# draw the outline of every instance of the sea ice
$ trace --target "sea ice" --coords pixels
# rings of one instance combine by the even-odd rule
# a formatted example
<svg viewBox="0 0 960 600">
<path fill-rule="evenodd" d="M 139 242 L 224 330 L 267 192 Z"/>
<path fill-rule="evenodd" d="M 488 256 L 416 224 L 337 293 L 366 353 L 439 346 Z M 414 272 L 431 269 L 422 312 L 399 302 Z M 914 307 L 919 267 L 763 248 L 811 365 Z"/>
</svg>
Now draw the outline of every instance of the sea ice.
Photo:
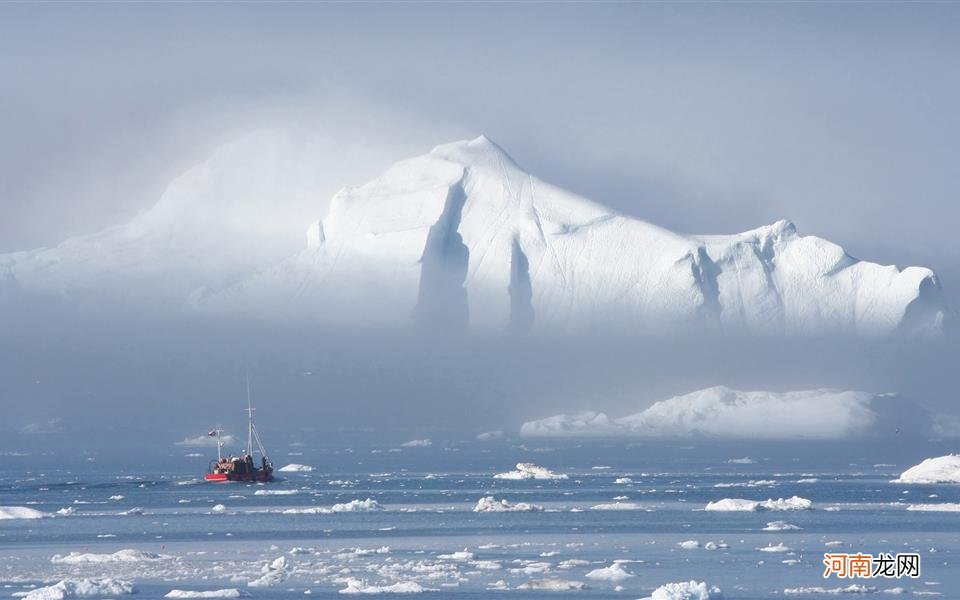
<svg viewBox="0 0 960 600">
<path fill-rule="evenodd" d="M 517 463 L 516 470 L 500 473 L 493 476 L 497 479 L 516 480 L 536 479 L 551 480 L 567 479 L 569 477 L 565 474 L 558 474 L 546 468 L 530 463 Z"/>
<path fill-rule="evenodd" d="M 77 597 L 84 598 L 93 597 L 127 595 L 135 592 L 133 585 L 129 582 L 114 578 L 92 579 L 64 579 L 53 585 L 32 590 L 22 595 L 25 600 L 62 600 Z"/>
<path fill-rule="evenodd" d="M 522 512 L 540 511 L 544 508 L 538 505 L 521 502 L 511 503 L 505 499 L 497 500 L 492 496 L 488 496 L 480 499 L 472 511 L 477 512 Z"/>
<path fill-rule="evenodd" d="M 241 595 L 239 590 L 235 588 L 222 589 L 202 591 L 184 590 L 175 589 L 165 594 L 164 598 L 183 599 L 198 599 L 221 598 L 237 598 Z"/>
<path fill-rule="evenodd" d="M 895 482 L 900 483 L 933 484 L 938 483 L 960 483 L 960 455 L 951 454 L 927 459 L 903 472 Z"/>
<path fill-rule="evenodd" d="M 294 463 L 292 463 L 282 467 L 277 470 L 280 472 L 310 472 L 314 470 L 312 466 Z"/>
<path fill-rule="evenodd" d="M 171 557 L 169 555 L 157 554 L 135 549 L 122 549 L 112 553 L 103 553 L 105 554 L 72 552 L 66 555 L 54 555 L 51 559 L 51 563 L 74 564 L 97 563 L 108 563 L 119 562 L 128 563 L 163 560 Z"/>
<path fill-rule="evenodd" d="M 785 499 L 781 498 L 776 500 L 769 499 L 764 501 L 755 501 L 743 499 L 735 499 L 727 498 L 717 501 L 708 503 L 704 510 L 709 511 L 779 511 L 806 510 L 811 509 L 812 503 L 810 500 L 796 496 Z"/>
<path fill-rule="evenodd" d="M 21 506 L 0 506 L 0 520 L 25 519 L 36 519 L 49 516 L 48 514 L 38 510 Z"/>
<path fill-rule="evenodd" d="M 616 582 L 635 576 L 623 569 L 622 564 L 618 562 L 614 562 L 613 564 L 607 567 L 595 569 L 585 575 L 587 578 L 614 582 Z"/>
<path fill-rule="evenodd" d="M 709 586 L 704 582 L 697 582 L 693 580 L 687 582 L 667 583 L 655 590 L 650 597 L 643 600 L 722 600 L 723 596 L 721 590 L 715 586 Z"/>
<path fill-rule="evenodd" d="M 580 590 L 584 589 L 585 585 L 582 581 L 566 580 L 558 578 L 541 579 L 531 580 L 521 584 L 516 588 L 522 590 L 566 591 Z"/>
</svg>

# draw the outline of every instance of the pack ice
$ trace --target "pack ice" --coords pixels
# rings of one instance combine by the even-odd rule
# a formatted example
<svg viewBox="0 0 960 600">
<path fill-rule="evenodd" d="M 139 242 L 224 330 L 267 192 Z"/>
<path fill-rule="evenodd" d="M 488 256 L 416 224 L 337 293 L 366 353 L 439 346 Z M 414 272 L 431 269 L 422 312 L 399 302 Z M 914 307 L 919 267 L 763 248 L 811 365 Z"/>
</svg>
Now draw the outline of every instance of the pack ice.
<svg viewBox="0 0 960 600">
<path fill-rule="evenodd" d="M 112 291 L 118 298 L 155 298 L 219 314 L 345 322 L 374 326 L 552 331 L 613 329 L 635 333 L 692 330 L 763 332 L 797 335 L 824 333 L 885 334 L 899 330 L 910 333 L 941 331 L 945 306 L 938 278 L 929 268 L 881 266 L 852 258 L 839 246 L 816 236 L 802 236 L 788 220 L 734 235 L 681 235 L 617 212 L 526 174 L 501 148 L 485 137 L 438 146 L 427 154 L 399 162 L 367 184 L 344 188 L 333 197 L 327 216 L 311 225 L 303 217 L 304 198 L 321 187 L 289 140 L 263 135 L 217 150 L 211 159 L 173 181 L 157 205 L 131 222 L 96 234 L 73 238 L 54 248 L 0 255 L 0 286 L 77 301 Z M 307 229 L 307 248 L 291 248 L 291 239 Z"/>
<path fill-rule="evenodd" d="M 892 434 L 924 436 L 938 431 L 934 416 L 919 405 L 897 395 L 825 389 L 785 392 L 735 390 L 724 386 L 716 386 L 658 402 L 636 414 L 614 419 L 603 413 L 588 410 L 526 422 L 521 426 L 521 435 L 528 437 L 601 437 L 626 436 L 649 437 L 704 437 L 734 439 L 838 439 L 875 437 Z"/>
</svg>

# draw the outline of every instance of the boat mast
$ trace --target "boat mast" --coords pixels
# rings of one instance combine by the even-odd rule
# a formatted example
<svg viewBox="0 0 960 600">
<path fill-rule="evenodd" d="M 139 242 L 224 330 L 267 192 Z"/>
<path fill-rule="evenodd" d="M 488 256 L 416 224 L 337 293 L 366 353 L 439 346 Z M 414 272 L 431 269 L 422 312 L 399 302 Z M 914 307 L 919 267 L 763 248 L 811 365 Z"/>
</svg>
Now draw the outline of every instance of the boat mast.
<svg viewBox="0 0 960 600">
<path fill-rule="evenodd" d="M 249 373 L 246 376 L 247 394 L 248 406 L 247 410 L 248 414 L 248 441 L 246 455 L 252 456 L 253 448 L 253 437 L 254 433 L 253 416 L 253 410 L 251 400 Z"/>
</svg>

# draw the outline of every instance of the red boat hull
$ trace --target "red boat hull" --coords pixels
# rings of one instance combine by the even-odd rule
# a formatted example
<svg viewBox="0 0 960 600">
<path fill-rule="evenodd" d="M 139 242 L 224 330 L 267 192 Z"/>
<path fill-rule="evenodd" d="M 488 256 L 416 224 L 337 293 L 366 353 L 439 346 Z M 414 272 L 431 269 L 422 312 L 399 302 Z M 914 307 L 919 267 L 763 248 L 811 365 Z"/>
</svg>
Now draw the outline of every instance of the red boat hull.
<svg viewBox="0 0 960 600">
<path fill-rule="evenodd" d="M 205 473 L 204 480 L 210 482 L 227 482 L 232 481 L 255 482 L 266 482 L 273 481 L 272 471 L 267 471 L 259 470 L 252 473 Z"/>
</svg>

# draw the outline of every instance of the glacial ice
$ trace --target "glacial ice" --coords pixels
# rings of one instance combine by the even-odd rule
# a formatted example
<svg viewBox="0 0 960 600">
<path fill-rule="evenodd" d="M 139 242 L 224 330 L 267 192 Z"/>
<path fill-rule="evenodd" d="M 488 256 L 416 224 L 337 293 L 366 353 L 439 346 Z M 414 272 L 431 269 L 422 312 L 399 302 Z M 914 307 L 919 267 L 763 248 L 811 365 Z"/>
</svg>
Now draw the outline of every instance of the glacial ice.
<svg viewBox="0 0 960 600">
<path fill-rule="evenodd" d="M 68 598 L 109 597 L 133 594 L 135 590 L 132 584 L 123 580 L 112 578 L 92 579 L 84 578 L 82 579 L 64 579 L 53 585 L 37 588 L 21 595 L 26 600 L 64 600 Z"/>
<path fill-rule="evenodd" d="M 558 474 L 546 468 L 530 463 L 517 463 L 516 470 L 495 474 L 493 478 L 508 480 L 518 480 L 535 479 L 554 480 L 566 479 L 569 477 L 565 474 Z"/>
<path fill-rule="evenodd" d="M 735 499 L 727 498 L 717 501 L 708 503 L 704 510 L 709 511 L 747 511 L 751 512 L 762 511 L 778 511 L 807 510 L 812 507 L 812 502 L 804 498 L 795 496 L 785 499 L 782 498 L 775 500 L 770 499 L 762 501 L 757 501 L 742 499 Z"/>
<path fill-rule="evenodd" d="M 472 511 L 477 512 L 523 512 L 542 511 L 543 507 L 538 505 L 522 502 L 510 502 L 505 499 L 497 500 L 492 496 L 488 496 L 480 499 Z"/>
<path fill-rule="evenodd" d="M 283 466 L 277 470 L 280 472 L 309 472 L 313 471 L 313 466 L 305 465 L 294 463 Z"/>
<path fill-rule="evenodd" d="M 704 582 L 697 582 L 693 580 L 686 582 L 668 583 L 656 589 L 649 598 L 643 600 L 722 600 L 723 596 L 721 590 L 715 586 L 709 586 Z"/>
<path fill-rule="evenodd" d="M 900 483 L 929 484 L 942 483 L 960 483 L 960 455 L 951 454 L 927 459 L 903 472 L 895 482 Z"/>
<path fill-rule="evenodd" d="M 0 506 L 0 520 L 25 519 L 36 519 L 49 516 L 48 514 L 38 510 L 27 507 L 19 506 Z"/>
<path fill-rule="evenodd" d="M 741 391 L 722 386 L 716 386 L 658 402 L 638 413 L 613 420 L 603 413 L 588 411 L 559 415 L 523 423 L 520 432 L 524 437 L 705 437 L 719 439 L 840 439 L 878 437 L 899 429 L 905 435 L 925 435 L 933 431 L 934 418 L 928 412 L 916 404 L 896 395 L 824 389 L 791 392 Z"/>
</svg>

